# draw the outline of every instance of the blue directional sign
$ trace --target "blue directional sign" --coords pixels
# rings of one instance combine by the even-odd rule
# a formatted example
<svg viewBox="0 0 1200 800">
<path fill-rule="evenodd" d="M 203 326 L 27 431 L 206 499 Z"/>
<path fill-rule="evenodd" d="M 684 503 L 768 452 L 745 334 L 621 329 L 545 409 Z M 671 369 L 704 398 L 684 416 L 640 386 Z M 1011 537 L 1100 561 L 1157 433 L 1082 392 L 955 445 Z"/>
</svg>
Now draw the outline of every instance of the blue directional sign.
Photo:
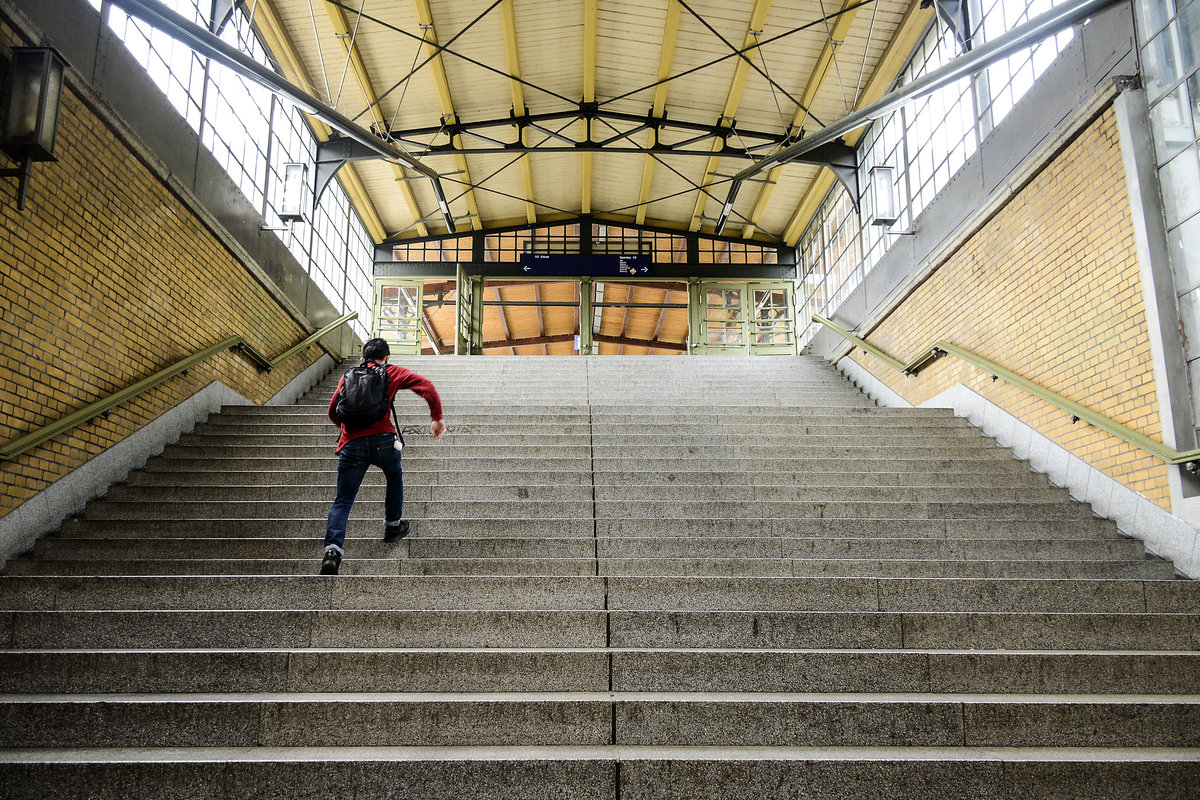
<svg viewBox="0 0 1200 800">
<path fill-rule="evenodd" d="M 586 254 L 554 253 L 550 254 L 522 253 L 520 259 L 522 274 L 544 276 L 644 277 L 649 275 L 653 256 L 647 254 L 620 255 L 616 254 Z"/>
</svg>

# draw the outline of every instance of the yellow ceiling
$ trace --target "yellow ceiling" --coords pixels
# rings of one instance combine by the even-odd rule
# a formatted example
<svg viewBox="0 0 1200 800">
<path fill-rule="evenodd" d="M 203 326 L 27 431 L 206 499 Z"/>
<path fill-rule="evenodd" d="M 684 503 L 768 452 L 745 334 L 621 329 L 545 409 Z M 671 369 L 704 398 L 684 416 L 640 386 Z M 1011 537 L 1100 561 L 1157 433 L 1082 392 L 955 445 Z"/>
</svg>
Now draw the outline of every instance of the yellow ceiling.
<svg viewBox="0 0 1200 800">
<path fill-rule="evenodd" d="M 818 130 L 886 92 L 933 13 L 905 0 L 633 0 L 257 0 L 247 5 L 289 79 L 365 127 L 405 137 L 398 145 L 439 173 L 458 232 L 592 215 L 602 220 L 711 232 L 733 174 L 777 149 L 783 137 Z M 431 182 L 403 166 L 380 159 L 353 163 L 338 174 L 375 238 L 407 238 L 447 232 Z M 827 168 L 791 162 L 759 176 L 740 191 L 725 234 L 793 245 L 830 181 Z M 659 142 L 674 150 L 647 154 L 656 133 L 645 125 L 646 117 L 702 128 L 659 127 Z M 512 124 L 480 125 L 527 114 L 553 117 L 519 129 Z"/>
</svg>

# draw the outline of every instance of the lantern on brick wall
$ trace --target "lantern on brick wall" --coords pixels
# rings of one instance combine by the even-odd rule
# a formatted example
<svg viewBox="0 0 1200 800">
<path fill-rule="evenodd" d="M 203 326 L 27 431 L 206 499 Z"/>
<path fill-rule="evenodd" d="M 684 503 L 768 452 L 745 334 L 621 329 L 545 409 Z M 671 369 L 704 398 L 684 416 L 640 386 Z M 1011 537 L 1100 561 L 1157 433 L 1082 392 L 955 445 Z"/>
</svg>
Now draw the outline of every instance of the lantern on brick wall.
<svg viewBox="0 0 1200 800">
<path fill-rule="evenodd" d="M 20 178 L 18 193 L 18 209 L 24 209 L 26 189 L 33 161 L 53 161 L 59 105 L 66 62 L 55 49 L 47 47 L 13 48 L 5 116 L 3 128 L 0 132 L 0 149 L 23 166 L 19 168 L 0 171 L 1 176 Z"/>
</svg>

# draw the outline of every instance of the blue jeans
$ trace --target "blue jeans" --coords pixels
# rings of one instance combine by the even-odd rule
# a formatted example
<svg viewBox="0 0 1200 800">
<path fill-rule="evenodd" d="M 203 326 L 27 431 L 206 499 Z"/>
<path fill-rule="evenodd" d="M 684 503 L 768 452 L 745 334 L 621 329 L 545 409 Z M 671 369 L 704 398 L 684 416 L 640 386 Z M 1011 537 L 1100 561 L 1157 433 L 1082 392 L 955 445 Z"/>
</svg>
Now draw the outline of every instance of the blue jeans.
<svg viewBox="0 0 1200 800">
<path fill-rule="evenodd" d="M 325 547 L 343 551 L 348 518 L 369 465 L 376 465 L 382 470 L 386 478 L 385 521 L 394 523 L 401 519 L 403 504 L 403 485 L 400 452 L 394 449 L 395 436 L 389 432 L 362 437 L 349 442 L 340 450 L 336 487 L 336 497 L 328 515 Z"/>
</svg>

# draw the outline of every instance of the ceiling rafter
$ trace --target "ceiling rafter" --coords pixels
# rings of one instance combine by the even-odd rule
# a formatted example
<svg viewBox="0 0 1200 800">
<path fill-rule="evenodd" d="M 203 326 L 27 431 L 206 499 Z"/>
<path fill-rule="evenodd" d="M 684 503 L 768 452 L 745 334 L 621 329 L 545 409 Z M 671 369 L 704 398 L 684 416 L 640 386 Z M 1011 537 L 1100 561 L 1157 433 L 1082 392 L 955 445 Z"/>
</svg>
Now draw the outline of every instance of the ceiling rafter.
<svg viewBox="0 0 1200 800">
<path fill-rule="evenodd" d="M 512 338 L 507 318 L 504 301 L 499 287 L 492 287 L 501 326 L 505 340 L 511 340 Z M 511 347 L 511 354 L 515 356 L 515 347 Z"/>
<path fill-rule="evenodd" d="M 595 97 L 596 64 L 598 41 L 598 0 L 584 0 L 583 66 L 583 80 L 584 90 L 583 102 L 586 106 L 596 102 Z M 581 180 L 581 213 L 586 215 L 591 213 L 593 157 L 591 152 L 583 152 L 582 157 Z M 592 122 L 589 118 L 586 122 L 586 139 L 591 142 L 593 135 Z"/>
<path fill-rule="evenodd" d="M 455 122 L 457 118 L 441 52 L 438 48 L 437 34 L 428 0 L 414 0 L 426 47 L 430 58 L 428 63 L 432 70 L 441 108 L 443 121 Z M 483 227 L 469 172 L 466 156 L 460 153 L 456 155 L 456 165 L 464 183 L 469 187 L 461 196 L 467 206 L 471 227 L 477 230 Z"/>
<path fill-rule="evenodd" d="M 814 102 L 836 56 L 836 47 L 845 40 L 856 17 L 857 9 L 862 5 L 855 0 L 845 0 L 834 22 L 800 98 L 801 102 L 794 114 L 791 124 L 792 129 L 801 129 L 810 116 L 808 109 Z M 742 227 L 741 235 L 745 238 L 751 237 L 758 226 L 784 169 L 784 164 L 771 169 L 755 203 L 747 224 Z"/>
<path fill-rule="evenodd" d="M 377 116 L 378 102 L 371 80 L 356 44 L 350 36 L 351 26 L 341 7 L 333 4 L 325 4 L 335 35 L 346 49 L 348 62 L 353 71 L 367 109 L 371 111 L 373 120 L 380 121 Z M 409 212 L 411 218 L 416 224 L 416 230 L 422 235 L 426 235 L 429 231 L 423 220 L 426 215 L 421 209 L 411 185 L 409 177 L 401 165 L 391 162 L 391 168 L 400 190 L 401 197 Z"/>
<path fill-rule="evenodd" d="M 902 69 L 928 26 L 933 11 L 921 8 L 921 3 L 914 3 L 910 7 L 880 59 L 860 97 L 856 108 L 860 108 L 884 96 Z M 785 229 L 783 239 L 790 246 L 795 246 L 804 230 L 811 221 L 824 198 L 834 183 L 835 176 L 829 169 L 823 169 L 809 187 Z M 850 147 L 855 146 L 868 128 L 864 127 L 845 136 L 844 141 Z"/>
<path fill-rule="evenodd" d="M 741 57 L 735 69 L 722 113 L 721 124 L 732 128 L 749 74 L 751 60 L 759 52 L 755 49 Z M 758 39 L 756 32 L 761 33 L 772 0 L 756 0 L 742 47 L 744 51 Z M 709 196 L 706 192 L 699 192 L 688 227 L 692 231 L 698 231 L 703 221 L 703 215 Z M 721 157 L 714 155 L 708 159 L 700 183 L 706 186 L 715 175 Z M 713 148 L 715 153 L 718 146 L 714 143 Z"/>
<path fill-rule="evenodd" d="M 659 84 L 656 89 L 651 114 L 655 117 L 663 117 L 669 84 L 665 79 L 669 76 L 674 60 L 674 54 L 682 8 L 678 0 L 669 0 L 663 35 L 663 42 L 659 60 L 658 75 Z M 638 208 L 635 218 L 639 224 L 644 223 L 648 209 L 655 162 L 654 158 L 648 155 L 645 160 L 639 193 Z M 651 147 L 659 142 L 658 130 L 650 132 L 646 146 Z"/>
<path fill-rule="evenodd" d="M 512 0 L 503 0 L 501 7 L 507 63 L 512 95 L 512 113 L 517 116 L 524 116 L 527 112 L 524 99 L 517 39 L 515 13 Z M 529 155 L 525 155 L 519 160 L 526 197 L 525 210 L 528 221 L 532 224 L 537 221 L 537 212 L 535 204 L 531 202 L 534 195 L 534 187 L 531 161 Z M 524 146 L 529 146 L 528 133 L 521 129 L 519 142 Z"/>
</svg>

